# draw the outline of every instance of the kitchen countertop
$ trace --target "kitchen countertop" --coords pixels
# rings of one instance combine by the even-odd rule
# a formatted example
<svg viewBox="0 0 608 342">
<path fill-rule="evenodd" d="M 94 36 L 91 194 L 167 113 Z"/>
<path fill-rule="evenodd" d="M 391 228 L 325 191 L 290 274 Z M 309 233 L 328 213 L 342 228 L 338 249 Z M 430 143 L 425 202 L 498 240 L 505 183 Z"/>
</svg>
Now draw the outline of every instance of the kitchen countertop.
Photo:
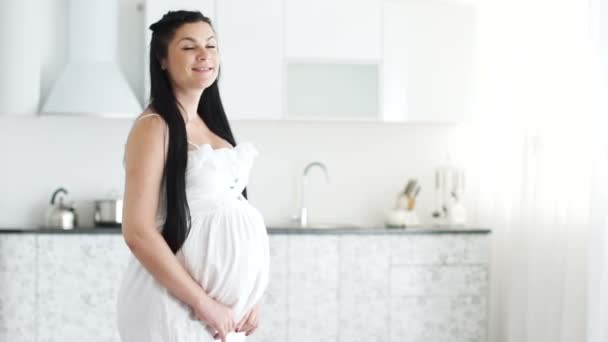
<svg viewBox="0 0 608 342">
<path fill-rule="evenodd" d="M 460 226 L 456 227 L 443 226 L 437 227 L 397 228 L 372 227 L 366 228 L 292 228 L 274 226 L 266 228 L 269 234 L 297 234 L 320 235 L 362 235 L 385 234 L 486 234 L 491 233 L 490 229 Z M 43 228 L 18 228 L 0 227 L 0 234 L 14 233 L 29 234 L 121 234 L 121 227 L 109 228 L 77 228 L 70 230 L 53 229 Z"/>
</svg>

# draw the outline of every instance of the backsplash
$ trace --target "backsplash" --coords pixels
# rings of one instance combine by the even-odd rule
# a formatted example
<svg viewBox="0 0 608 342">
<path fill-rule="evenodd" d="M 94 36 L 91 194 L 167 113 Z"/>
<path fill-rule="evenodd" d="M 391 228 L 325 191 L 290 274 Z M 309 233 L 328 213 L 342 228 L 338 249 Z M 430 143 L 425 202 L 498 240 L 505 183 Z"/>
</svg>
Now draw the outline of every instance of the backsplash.
<svg viewBox="0 0 608 342">
<path fill-rule="evenodd" d="M 456 125 L 349 122 L 259 121 L 234 121 L 232 125 L 237 141 L 252 141 L 260 152 L 252 170 L 248 191 L 250 200 L 263 214 L 268 225 L 283 225 L 298 210 L 300 177 L 306 164 L 312 161 L 322 161 L 327 167 L 330 179 L 328 184 L 320 170 L 311 170 L 307 192 L 310 222 L 330 222 L 377 226 L 383 225 L 385 211 L 394 206 L 397 193 L 402 190 L 409 178 L 417 178 L 422 186 L 417 205 L 417 211 L 423 224 L 429 224 L 434 201 L 434 168 L 453 152 L 458 131 Z M 122 192 L 124 179 L 122 164 L 123 147 L 133 119 L 107 119 L 92 117 L 46 116 L 36 117 L 0 116 L 0 154 L 2 161 L 0 172 L 0 227 L 37 227 L 44 223 L 44 213 L 54 189 L 63 185 L 70 193 L 70 198 L 76 201 L 80 226 L 93 226 L 91 199 L 108 197 L 113 190 Z M 474 185 L 469 175 L 467 182 L 467 191 Z M 469 218 L 475 217 L 470 209 Z"/>
</svg>

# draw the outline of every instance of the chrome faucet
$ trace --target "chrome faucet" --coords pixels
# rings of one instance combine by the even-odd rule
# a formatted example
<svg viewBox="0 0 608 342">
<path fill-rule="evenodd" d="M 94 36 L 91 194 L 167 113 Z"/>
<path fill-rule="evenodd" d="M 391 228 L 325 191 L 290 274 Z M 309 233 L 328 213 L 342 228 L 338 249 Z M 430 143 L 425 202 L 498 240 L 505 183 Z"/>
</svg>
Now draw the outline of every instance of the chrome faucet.
<svg viewBox="0 0 608 342">
<path fill-rule="evenodd" d="M 296 218 L 299 222 L 299 227 L 306 227 L 308 224 L 308 213 L 306 203 L 305 185 L 308 184 L 308 174 L 311 169 L 315 167 L 319 167 L 323 172 L 325 176 L 327 182 L 329 183 L 329 177 L 328 173 L 327 168 L 323 163 L 319 162 L 311 162 L 305 166 L 301 179 L 300 196 L 300 207 L 299 216 L 296 216 Z"/>
</svg>

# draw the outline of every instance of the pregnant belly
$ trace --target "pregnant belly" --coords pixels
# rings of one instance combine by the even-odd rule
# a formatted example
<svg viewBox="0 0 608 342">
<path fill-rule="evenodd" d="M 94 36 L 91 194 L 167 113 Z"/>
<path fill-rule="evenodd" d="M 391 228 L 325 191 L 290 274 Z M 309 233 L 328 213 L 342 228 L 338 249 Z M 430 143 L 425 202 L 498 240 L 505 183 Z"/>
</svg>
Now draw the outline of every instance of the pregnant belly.
<svg viewBox="0 0 608 342">
<path fill-rule="evenodd" d="M 232 307 L 236 315 L 240 316 L 260 299 L 268 283 L 269 257 L 268 237 L 263 220 L 258 211 L 246 202 L 242 202 L 234 206 L 202 215 L 197 215 L 193 212 L 191 229 L 187 239 L 178 255 L 188 271 L 210 296 L 224 304 Z"/>
</svg>

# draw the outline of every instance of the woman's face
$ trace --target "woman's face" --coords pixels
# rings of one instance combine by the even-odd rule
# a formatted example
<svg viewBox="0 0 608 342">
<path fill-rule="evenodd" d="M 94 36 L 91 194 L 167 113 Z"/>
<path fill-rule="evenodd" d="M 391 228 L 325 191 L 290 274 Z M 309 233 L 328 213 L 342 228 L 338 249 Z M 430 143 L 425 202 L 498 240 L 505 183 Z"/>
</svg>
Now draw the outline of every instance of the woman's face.
<svg viewBox="0 0 608 342">
<path fill-rule="evenodd" d="M 167 70 L 171 79 L 173 86 L 183 90 L 203 90 L 211 85 L 217 79 L 220 61 L 214 32 L 209 24 L 202 22 L 184 24 L 177 29 L 173 38 L 169 44 L 167 56 L 162 62 L 163 69 Z"/>
</svg>

